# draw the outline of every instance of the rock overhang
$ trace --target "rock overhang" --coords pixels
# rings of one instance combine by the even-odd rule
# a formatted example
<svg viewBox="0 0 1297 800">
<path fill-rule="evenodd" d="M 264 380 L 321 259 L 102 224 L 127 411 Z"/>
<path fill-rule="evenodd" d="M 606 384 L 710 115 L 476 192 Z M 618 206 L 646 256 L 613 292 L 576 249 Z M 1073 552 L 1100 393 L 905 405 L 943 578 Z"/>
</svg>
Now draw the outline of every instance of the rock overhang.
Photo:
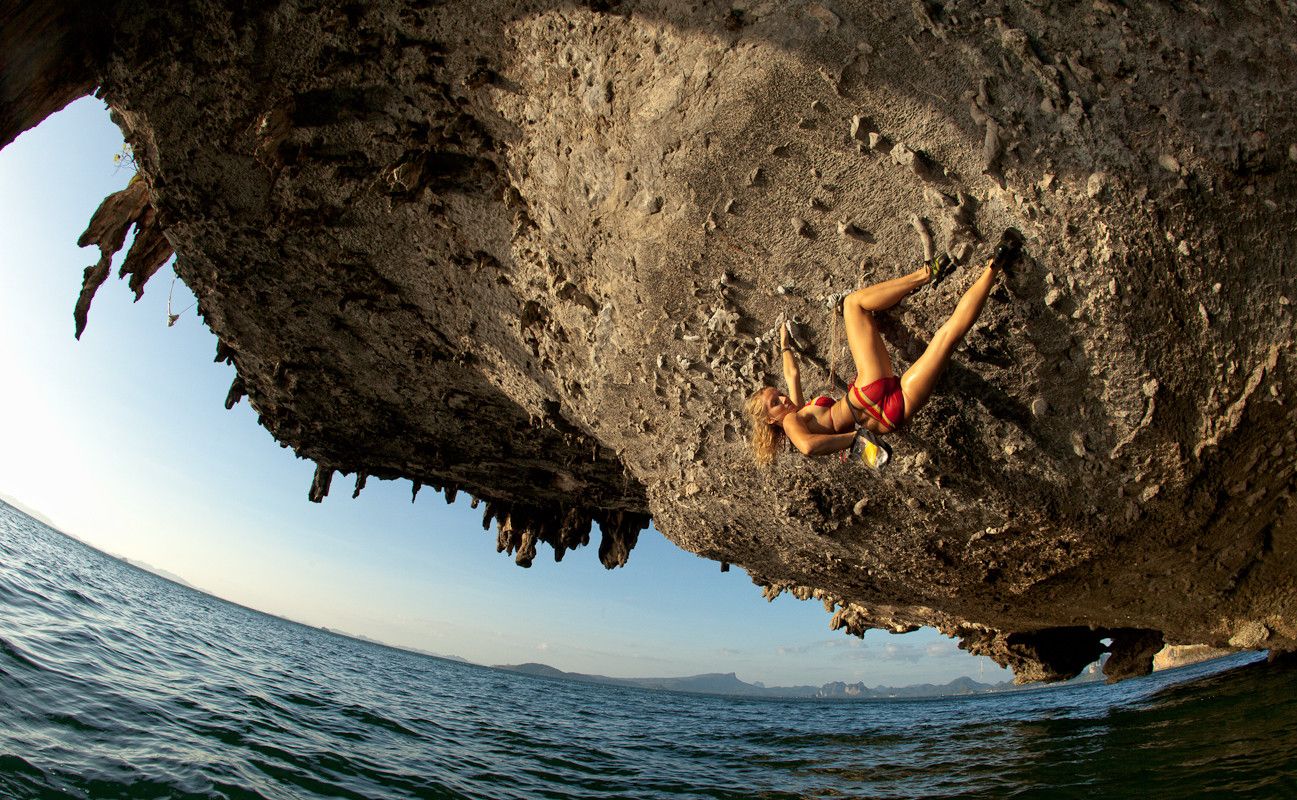
<svg viewBox="0 0 1297 800">
<path fill-rule="evenodd" d="M 427 9 L 396 2 L 324 8 L 292 3 L 246 15 L 211 2 L 108 11 L 112 42 L 84 73 L 111 103 L 138 155 L 159 224 L 238 378 L 226 402 L 247 397 L 276 438 L 322 465 L 310 494 L 322 499 L 334 471 L 408 479 L 484 499 L 501 547 L 528 564 L 541 540 L 561 555 L 602 523 L 604 564 L 620 564 L 648 518 L 685 549 L 746 568 L 766 589 L 822 599 L 847 631 L 932 624 L 1030 678 L 1061 678 L 1110 639 L 1120 675 L 1140 671 L 1158 641 L 1292 649 L 1293 436 L 1290 410 L 1294 220 L 1293 112 L 1280 100 L 1293 53 L 1264 30 L 1292 19 L 1246 13 L 1226 27 L 1212 6 L 1186 12 L 1009 4 L 995 11 L 924 4 L 903 12 L 850 3 L 703 9 L 673 4 L 497 4 L 468 20 L 453 4 Z M 777 319 L 793 318 L 812 370 L 846 369 L 832 308 L 844 292 L 919 259 L 926 239 L 975 263 L 1000 226 L 1028 232 L 1031 267 L 1004 284 L 944 378 L 937 397 L 897 446 L 897 464 L 882 476 L 788 456 L 764 472 L 746 458 L 741 399 L 778 373 L 772 345 Z M 949 290 L 914 298 L 882 322 L 899 367 L 912 360 L 955 299 Z"/>
</svg>

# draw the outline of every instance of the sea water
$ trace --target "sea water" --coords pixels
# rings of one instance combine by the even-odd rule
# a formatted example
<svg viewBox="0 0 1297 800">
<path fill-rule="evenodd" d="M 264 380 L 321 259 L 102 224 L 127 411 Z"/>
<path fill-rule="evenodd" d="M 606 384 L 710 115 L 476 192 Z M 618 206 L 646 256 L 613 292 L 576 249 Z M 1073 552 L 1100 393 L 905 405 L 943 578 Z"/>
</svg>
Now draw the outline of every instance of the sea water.
<svg viewBox="0 0 1297 800">
<path fill-rule="evenodd" d="M 843 702 L 735 699 L 563 682 L 466 665 L 357 641 L 246 609 L 161 579 L 76 542 L 0 503 L 0 798 L 607 798 L 1076 797 L 1297 796 L 1297 670 L 1244 655 L 1109 686 L 1094 684 L 1004 694 L 918 700 Z"/>
</svg>

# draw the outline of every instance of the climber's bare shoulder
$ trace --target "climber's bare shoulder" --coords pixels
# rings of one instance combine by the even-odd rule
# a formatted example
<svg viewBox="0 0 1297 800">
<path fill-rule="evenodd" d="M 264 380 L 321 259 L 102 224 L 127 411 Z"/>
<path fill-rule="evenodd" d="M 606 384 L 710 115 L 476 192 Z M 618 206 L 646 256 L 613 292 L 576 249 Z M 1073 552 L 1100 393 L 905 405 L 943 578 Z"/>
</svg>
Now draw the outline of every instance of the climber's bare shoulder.
<svg viewBox="0 0 1297 800">
<path fill-rule="evenodd" d="M 799 411 L 787 414 L 782 420 L 783 430 L 792 444 L 799 450 L 805 452 L 805 446 L 813 434 Z"/>
</svg>

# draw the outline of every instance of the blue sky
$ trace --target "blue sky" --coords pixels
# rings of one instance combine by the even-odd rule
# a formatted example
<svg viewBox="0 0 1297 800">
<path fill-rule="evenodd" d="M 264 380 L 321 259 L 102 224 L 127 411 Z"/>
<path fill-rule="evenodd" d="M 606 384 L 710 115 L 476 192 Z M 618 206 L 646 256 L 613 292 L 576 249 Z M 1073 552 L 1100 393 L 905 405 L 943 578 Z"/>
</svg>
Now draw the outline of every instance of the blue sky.
<svg viewBox="0 0 1297 800">
<path fill-rule="evenodd" d="M 332 495 L 317 506 L 306 499 L 315 464 L 298 459 L 261 428 L 246 401 L 227 412 L 223 404 L 234 368 L 213 362 L 216 340 L 191 309 L 170 329 L 165 320 L 174 277 L 168 267 L 155 275 L 138 304 L 124 281 L 112 277 L 99 289 L 82 340 L 74 340 L 72 314 L 84 268 L 97 260 L 98 250 L 76 248 L 76 241 L 102 197 L 125 186 L 131 172 L 113 162 L 123 143 L 101 102 L 87 97 L 50 118 L 0 153 L 0 372 L 0 493 L 48 516 L 63 530 L 109 552 L 150 563 L 220 597 L 292 619 L 489 664 L 541 661 L 565 670 L 643 677 L 734 671 L 744 680 L 781 685 L 864 680 L 868 685 L 944 682 L 963 674 L 993 682 L 1009 676 L 987 659 L 969 656 L 931 629 L 898 637 L 873 630 L 862 640 L 829 631 L 822 605 L 785 597 L 768 604 L 740 568 L 721 574 L 719 565 L 682 551 L 652 529 L 643 533 L 626 569 L 605 571 L 592 547 L 571 552 L 557 565 L 544 545 L 530 571 L 495 553 L 494 530 L 486 533 L 464 496 L 452 506 L 428 488 L 411 504 L 409 482 L 371 481 L 359 499 L 350 499 L 350 480 L 336 476 Z M 174 310 L 189 308 L 194 296 L 174 282 Z"/>
</svg>

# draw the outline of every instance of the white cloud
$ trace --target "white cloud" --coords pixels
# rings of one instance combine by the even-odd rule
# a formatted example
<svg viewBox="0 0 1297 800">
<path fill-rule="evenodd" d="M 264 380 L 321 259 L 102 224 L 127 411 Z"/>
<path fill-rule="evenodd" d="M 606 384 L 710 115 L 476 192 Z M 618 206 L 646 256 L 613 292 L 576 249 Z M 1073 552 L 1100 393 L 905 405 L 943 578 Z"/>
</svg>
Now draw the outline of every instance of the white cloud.
<svg viewBox="0 0 1297 800">
<path fill-rule="evenodd" d="M 859 653 L 867 649 L 863 639 L 844 637 L 820 640 L 799 645 L 781 645 L 775 647 L 775 653 L 781 656 L 819 654 L 832 654 L 842 657 L 854 658 Z"/>
<path fill-rule="evenodd" d="M 923 652 L 914 646 L 906 644 L 895 644 L 889 643 L 884 646 L 882 654 L 879 656 L 880 660 L 889 661 L 904 661 L 912 663 L 918 662 L 923 656 Z"/>
<path fill-rule="evenodd" d="M 933 658 L 945 658 L 960 654 L 960 652 L 954 640 L 947 639 L 930 643 L 925 650 L 925 656 Z"/>
</svg>

